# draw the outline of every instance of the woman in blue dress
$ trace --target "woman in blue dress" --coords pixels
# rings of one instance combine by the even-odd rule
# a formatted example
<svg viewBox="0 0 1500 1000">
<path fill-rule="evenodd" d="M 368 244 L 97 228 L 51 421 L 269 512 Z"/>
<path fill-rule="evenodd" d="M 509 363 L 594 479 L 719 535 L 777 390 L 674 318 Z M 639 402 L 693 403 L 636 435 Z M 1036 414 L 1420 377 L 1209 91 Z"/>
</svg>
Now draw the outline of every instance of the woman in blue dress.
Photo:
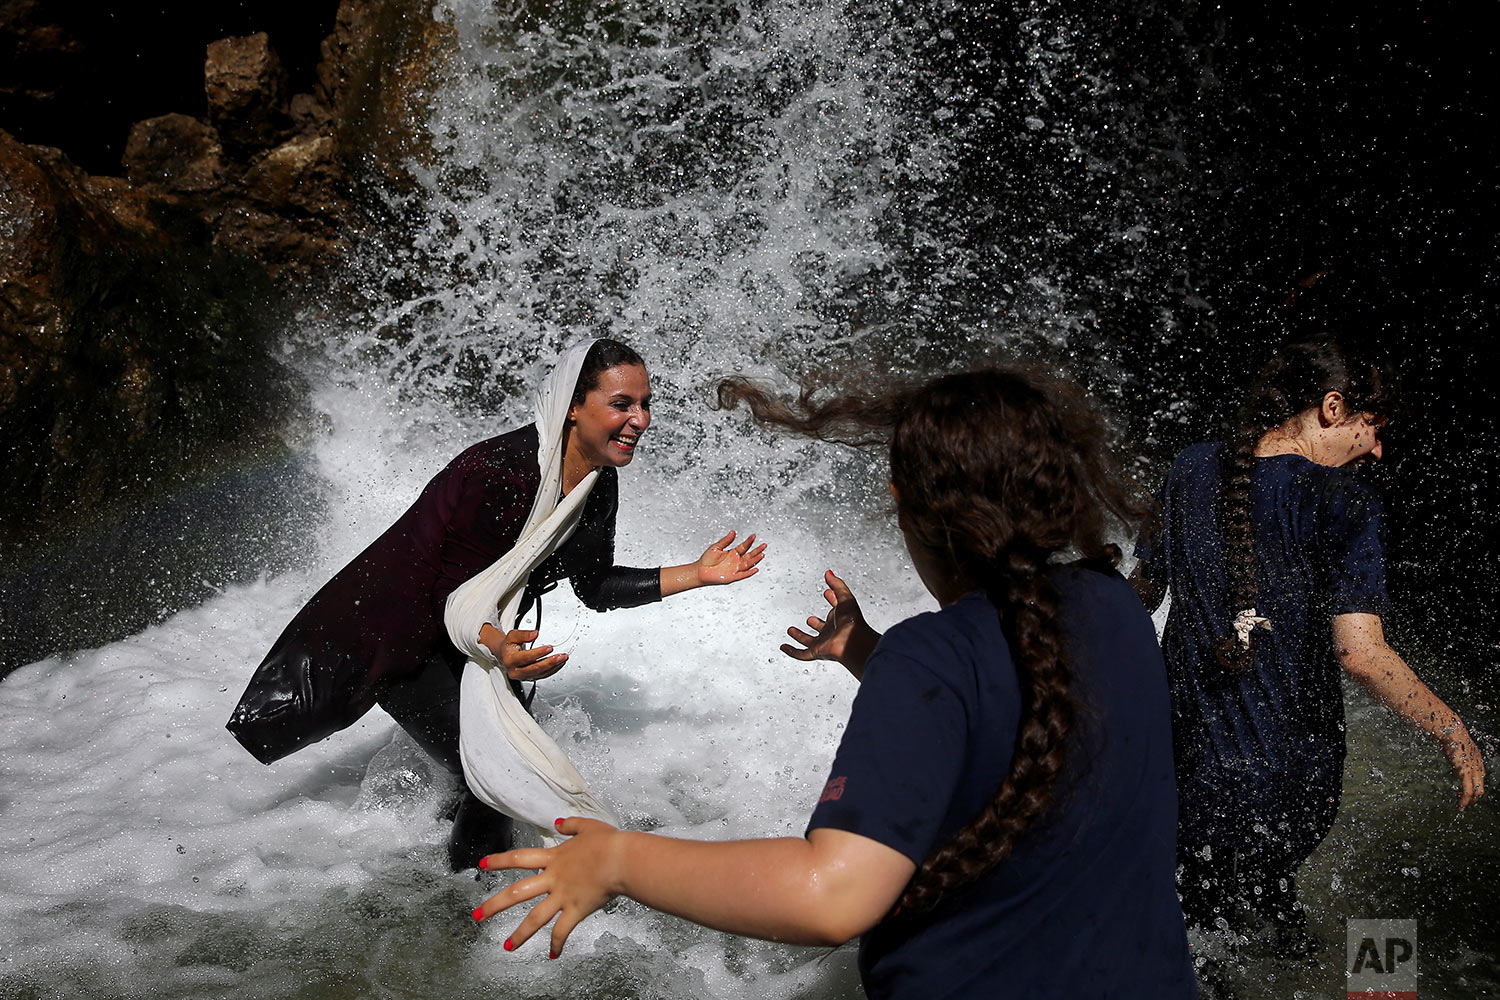
<svg viewBox="0 0 1500 1000">
<path fill-rule="evenodd" d="M 877 634 L 864 623 L 854 597 L 830 572 L 825 597 L 834 610 L 792 633 L 791 656 L 838 659 L 861 682 L 841 744 L 804 836 L 709 844 L 631 832 L 577 817 L 557 821 L 569 840 L 551 850 L 520 850 L 488 856 L 481 867 L 542 869 L 485 901 L 476 920 L 541 896 L 504 945 L 510 951 L 552 921 L 551 954 L 557 958 L 574 926 L 617 894 L 714 928 L 780 941 L 836 945 L 859 935 L 861 978 L 870 997 L 1093 996 L 1171 1000 L 1196 996 L 1182 915 L 1174 890 L 1176 805 L 1165 672 L 1149 617 L 1114 566 L 1121 552 L 1109 539 L 1143 509 L 1115 475 L 1105 428 L 1076 387 L 1025 368 L 1001 368 L 942 377 L 912 389 L 787 407 L 744 382 L 721 383 L 721 401 L 747 401 L 756 417 L 834 441 L 889 441 L 890 483 L 901 530 L 919 576 L 940 607 Z"/>
<path fill-rule="evenodd" d="M 1460 718 L 1427 688 L 1385 641 L 1381 619 L 1388 613 L 1381 502 L 1353 469 L 1383 455 L 1380 433 L 1395 405 L 1391 372 L 1330 334 L 1290 341 L 1260 372 L 1248 394 L 1230 443 L 1192 445 L 1175 458 L 1161 493 L 1161 527 L 1141 540 L 1136 584 L 1148 608 L 1171 596 L 1163 644 L 1170 679 L 1180 807 L 1181 898 L 1190 924 L 1237 923 L 1244 911 L 1296 928 L 1304 922 L 1295 894 L 1293 874 L 1330 830 L 1339 806 L 1345 748 L 1340 667 L 1398 715 L 1434 737 L 1458 777 L 1460 810 L 1483 793 L 1484 766 Z"/>
</svg>

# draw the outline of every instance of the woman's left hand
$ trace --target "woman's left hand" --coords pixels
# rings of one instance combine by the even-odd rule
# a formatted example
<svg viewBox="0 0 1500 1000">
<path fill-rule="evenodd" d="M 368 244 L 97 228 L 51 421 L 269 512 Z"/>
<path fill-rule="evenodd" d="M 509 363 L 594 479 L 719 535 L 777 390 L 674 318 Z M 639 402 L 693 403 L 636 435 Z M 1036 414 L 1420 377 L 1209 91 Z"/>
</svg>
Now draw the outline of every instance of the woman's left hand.
<svg viewBox="0 0 1500 1000">
<path fill-rule="evenodd" d="M 748 578 L 758 572 L 757 565 L 763 557 L 766 544 L 753 547 L 757 536 L 752 534 L 737 546 L 732 546 L 736 533 L 732 529 L 727 535 L 707 548 L 696 564 L 697 582 L 700 586 L 731 584 Z"/>
<path fill-rule="evenodd" d="M 514 850 L 484 857 L 478 865 L 483 870 L 540 869 L 535 875 L 519 880 L 488 899 L 472 913 L 477 922 L 511 907 L 542 896 L 503 945 L 507 951 L 515 950 L 556 917 L 551 934 L 550 958 L 558 958 L 570 933 L 582 920 L 606 904 L 617 894 L 608 888 L 609 872 L 613 870 L 612 844 L 621 832 L 608 824 L 594 819 L 575 817 L 556 820 L 556 829 L 571 838 L 552 848 Z"/>
<path fill-rule="evenodd" d="M 1486 772 L 1481 753 L 1461 721 L 1455 715 L 1453 727 L 1438 738 L 1445 756 L 1459 781 L 1458 808 L 1460 812 L 1484 795 L 1484 781 Z"/>
</svg>

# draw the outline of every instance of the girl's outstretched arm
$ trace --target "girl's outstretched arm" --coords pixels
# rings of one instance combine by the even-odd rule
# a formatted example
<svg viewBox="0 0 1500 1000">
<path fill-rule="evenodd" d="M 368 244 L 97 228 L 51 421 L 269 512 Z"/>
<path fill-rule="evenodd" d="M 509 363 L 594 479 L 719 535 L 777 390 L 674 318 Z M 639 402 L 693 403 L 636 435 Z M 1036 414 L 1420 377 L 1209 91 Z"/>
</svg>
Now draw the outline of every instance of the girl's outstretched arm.
<svg viewBox="0 0 1500 1000">
<path fill-rule="evenodd" d="M 789 943 L 836 946 L 869 930 L 890 911 L 917 867 L 908 857 L 872 839 L 835 829 L 815 828 L 807 837 L 720 842 L 691 841 L 618 830 L 599 821 L 575 817 L 558 821 L 558 830 L 572 838 L 553 848 L 515 850 L 486 857 L 479 866 L 486 869 L 541 869 L 489 898 L 473 915 L 480 921 L 512 906 L 541 897 L 506 942 L 507 951 L 519 946 L 556 917 L 551 936 L 550 956 L 557 957 L 573 928 L 616 895 L 626 895 L 654 908 L 718 930 Z"/>
<path fill-rule="evenodd" d="M 1485 768 L 1479 751 L 1460 718 L 1420 680 L 1400 656 L 1385 643 L 1380 616 L 1367 613 L 1348 613 L 1333 617 L 1333 636 L 1336 653 L 1343 668 L 1354 677 L 1379 701 L 1396 714 L 1436 739 L 1460 782 L 1459 806 L 1460 812 L 1484 793 Z"/>
</svg>

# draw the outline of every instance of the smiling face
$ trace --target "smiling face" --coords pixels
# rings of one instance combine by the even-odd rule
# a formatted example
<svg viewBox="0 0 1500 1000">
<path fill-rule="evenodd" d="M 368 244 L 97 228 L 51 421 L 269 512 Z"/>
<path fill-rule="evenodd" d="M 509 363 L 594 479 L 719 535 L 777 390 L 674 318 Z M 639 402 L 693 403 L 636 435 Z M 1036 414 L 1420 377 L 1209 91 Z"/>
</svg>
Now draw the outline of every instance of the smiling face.
<svg viewBox="0 0 1500 1000">
<path fill-rule="evenodd" d="M 643 365 L 627 364 L 609 368 L 600 373 L 596 386 L 587 392 L 582 402 L 573 404 L 569 410 L 566 448 L 569 454 L 588 467 L 624 467 L 633 457 L 640 437 L 651 423 L 651 391 L 646 370 Z"/>
</svg>

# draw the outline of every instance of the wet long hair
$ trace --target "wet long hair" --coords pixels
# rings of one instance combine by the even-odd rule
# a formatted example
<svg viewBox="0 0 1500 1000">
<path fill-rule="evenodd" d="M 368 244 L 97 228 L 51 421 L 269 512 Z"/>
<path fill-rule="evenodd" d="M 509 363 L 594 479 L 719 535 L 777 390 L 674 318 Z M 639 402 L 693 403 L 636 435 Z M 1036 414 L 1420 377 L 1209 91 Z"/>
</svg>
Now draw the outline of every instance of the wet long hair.
<svg viewBox="0 0 1500 1000">
<path fill-rule="evenodd" d="M 624 365 L 639 365 L 644 367 L 644 360 L 636 351 L 623 343 L 609 338 L 600 338 L 589 348 L 579 373 L 571 403 L 575 405 L 582 404 L 589 392 L 598 387 L 602 373 L 611 368 Z"/>
<path fill-rule="evenodd" d="M 745 402 L 757 422 L 788 428 L 821 439 L 859 445 L 887 442 L 900 522 L 912 541 L 928 551 L 966 588 L 983 589 L 995 608 L 1018 674 L 1022 704 L 1011 768 L 993 797 L 974 819 L 922 863 L 897 904 L 903 914 L 930 910 L 949 894 L 983 876 L 1010 855 L 1017 838 L 1046 810 L 1065 762 L 1075 711 L 1068 651 L 1060 622 L 1060 595 L 1047 566 L 1061 552 L 1108 565 L 1118 562 L 1121 550 L 1108 538 L 1113 527 L 1136 524 L 1147 507 L 1115 462 L 1110 431 L 1077 385 L 1029 366 L 1009 365 L 939 377 L 918 385 L 872 395 L 842 395 L 818 401 L 809 387 L 793 403 L 778 399 L 743 378 L 724 379 L 716 387 L 721 408 Z"/>
<path fill-rule="evenodd" d="M 1257 587 L 1250 505 L 1250 485 L 1257 443 L 1268 432 L 1310 408 L 1319 407 L 1327 393 L 1340 392 L 1351 414 L 1394 415 L 1399 402 L 1397 381 L 1391 362 L 1364 349 L 1355 339 L 1325 332 L 1300 336 L 1283 344 L 1255 377 L 1239 410 L 1224 452 L 1219 517 L 1225 557 L 1230 616 L 1257 606 Z M 1248 648 L 1237 639 L 1230 620 L 1214 644 L 1215 655 L 1225 669 L 1236 672 L 1248 670 L 1253 662 L 1255 631 Z"/>
</svg>

